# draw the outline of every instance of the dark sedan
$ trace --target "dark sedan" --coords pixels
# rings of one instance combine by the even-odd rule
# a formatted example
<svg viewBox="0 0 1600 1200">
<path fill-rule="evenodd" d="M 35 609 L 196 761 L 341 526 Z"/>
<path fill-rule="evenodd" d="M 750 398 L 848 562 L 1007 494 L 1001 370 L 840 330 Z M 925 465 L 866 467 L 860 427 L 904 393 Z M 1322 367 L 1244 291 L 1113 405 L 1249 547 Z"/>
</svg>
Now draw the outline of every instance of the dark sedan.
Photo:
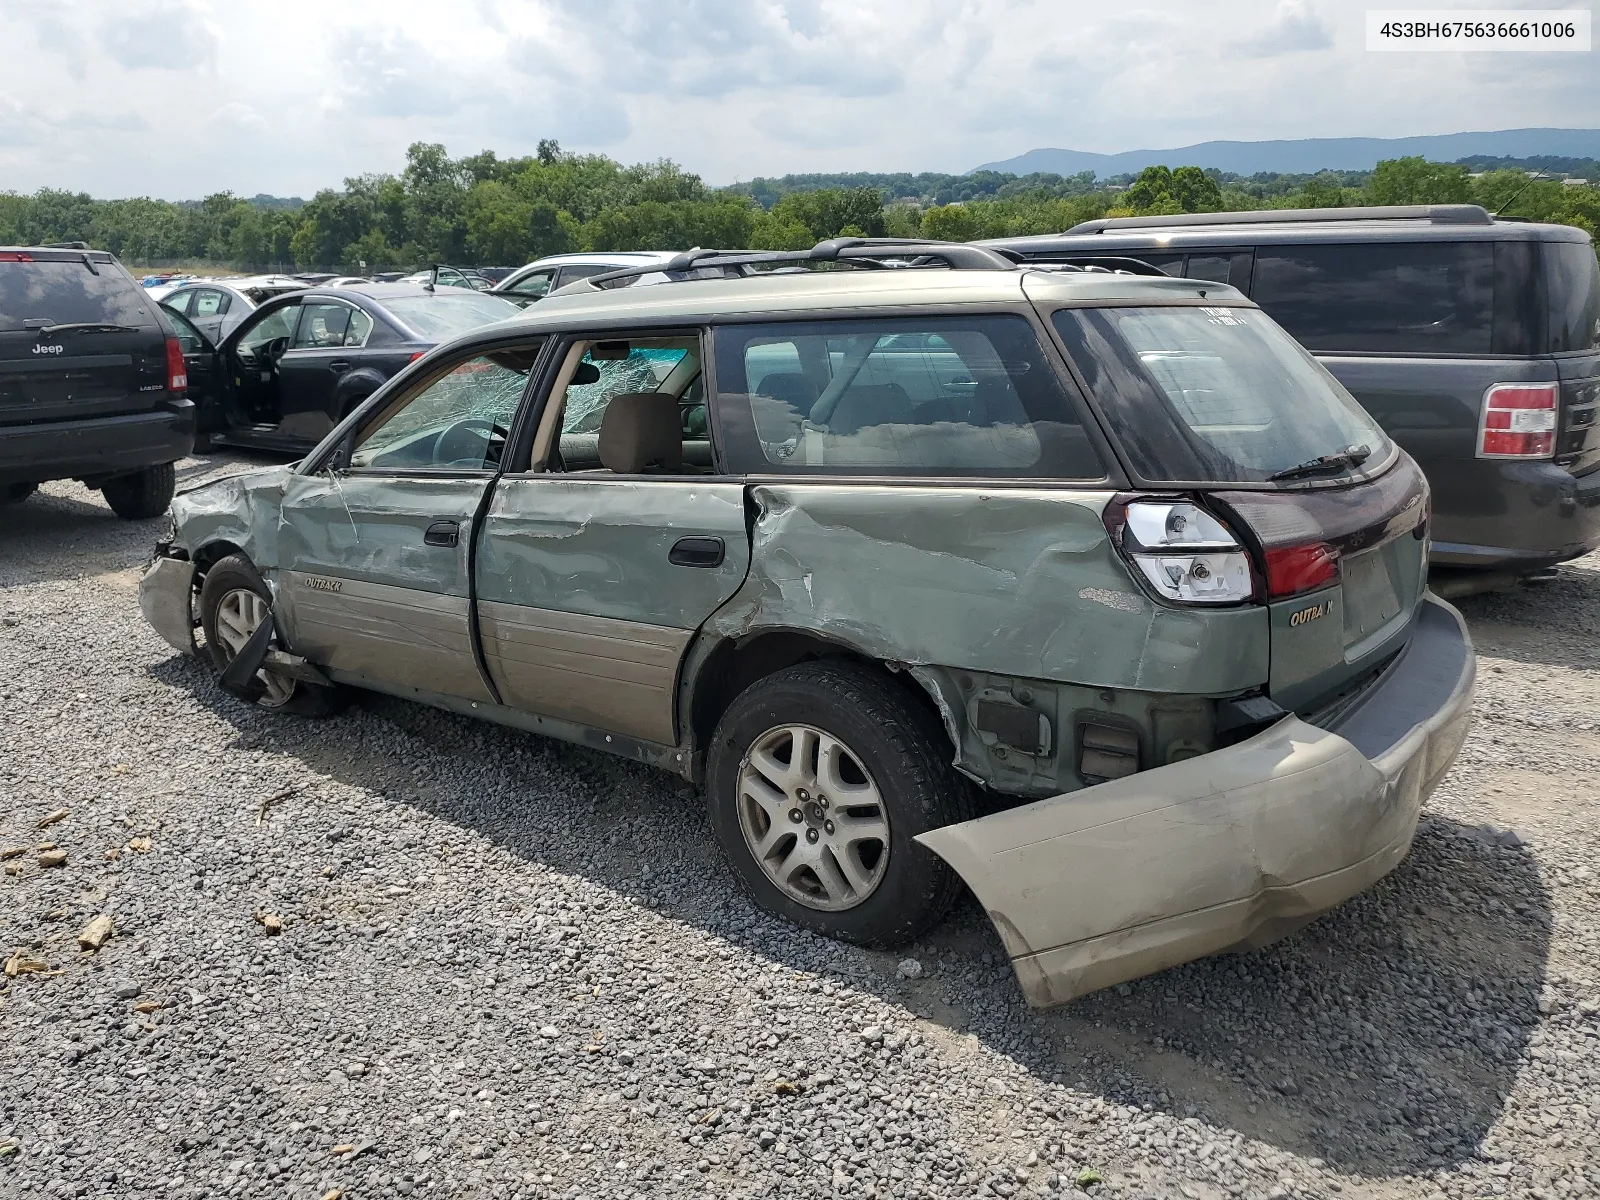
<svg viewBox="0 0 1600 1200">
<path fill-rule="evenodd" d="M 406 283 L 304 289 L 266 302 L 219 345 L 214 345 L 178 312 L 165 312 L 183 344 L 201 441 L 300 452 L 313 446 L 342 418 L 393 375 L 434 346 L 471 329 L 518 314 L 518 306 L 500 298 L 460 288 L 430 288 Z"/>
</svg>

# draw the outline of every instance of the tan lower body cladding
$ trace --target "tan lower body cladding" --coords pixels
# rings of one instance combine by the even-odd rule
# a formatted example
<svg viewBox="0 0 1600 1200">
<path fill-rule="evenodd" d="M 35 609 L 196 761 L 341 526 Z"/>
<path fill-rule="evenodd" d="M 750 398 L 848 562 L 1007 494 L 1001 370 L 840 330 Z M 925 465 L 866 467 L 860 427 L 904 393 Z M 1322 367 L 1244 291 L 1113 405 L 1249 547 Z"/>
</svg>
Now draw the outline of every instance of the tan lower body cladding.
<svg viewBox="0 0 1600 1200">
<path fill-rule="evenodd" d="M 491 676 L 506 705 L 670 746 L 678 742 L 674 719 L 674 687 L 678 664 L 692 631 L 622 620 L 486 601 L 479 605 L 484 652 Z"/>
</svg>

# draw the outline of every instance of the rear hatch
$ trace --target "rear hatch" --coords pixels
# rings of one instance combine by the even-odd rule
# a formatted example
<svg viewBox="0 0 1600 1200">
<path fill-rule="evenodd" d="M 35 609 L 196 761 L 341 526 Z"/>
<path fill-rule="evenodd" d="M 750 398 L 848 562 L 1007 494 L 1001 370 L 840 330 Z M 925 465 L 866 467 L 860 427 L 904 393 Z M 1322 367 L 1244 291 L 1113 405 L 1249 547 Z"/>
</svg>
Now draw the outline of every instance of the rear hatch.
<svg viewBox="0 0 1600 1200">
<path fill-rule="evenodd" d="M 0 425 L 26 424 L 147 412 L 167 397 L 165 332 L 155 316 L 155 306 L 119 263 L 104 252 L 46 249 L 0 250 Z"/>
<path fill-rule="evenodd" d="M 1269 695 L 1283 707 L 1306 715 L 1324 709 L 1380 668 L 1408 639 L 1426 583 L 1427 484 L 1421 472 L 1337 381 L 1264 313 L 1240 299 L 1233 303 L 1062 309 L 1052 319 L 1136 485 L 1151 501 L 1122 497 L 1117 510 L 1133 517 L 1119 535 L 1136 568 L 1171 603 L 1196 605 L 1266 605 L 1270 639 Z M 1195 507 L 1221 522 L 1197 520 Z"/>
</svg>

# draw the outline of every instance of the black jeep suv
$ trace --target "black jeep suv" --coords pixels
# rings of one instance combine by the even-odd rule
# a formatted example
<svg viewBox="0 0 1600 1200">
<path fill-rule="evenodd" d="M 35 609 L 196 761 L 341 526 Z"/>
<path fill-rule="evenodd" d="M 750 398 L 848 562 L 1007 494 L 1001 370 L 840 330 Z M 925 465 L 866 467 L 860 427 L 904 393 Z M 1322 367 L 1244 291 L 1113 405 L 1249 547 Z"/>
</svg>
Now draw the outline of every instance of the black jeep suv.
<svg viewBox="0 0 1600 1200">
<path fill-rule="evenodd" d="M 0 503 L 24 500 L 43 481 L 72 478 L 102 491 L 109 506 L 124 519 L 151 519 L 166 510 L 174 491 L 174 462 L 192 452 L 195 425 L 181 349 L 155 304 L 111 254 L 76 244 L 26 248 L 0 247 Z"/>
</svg>

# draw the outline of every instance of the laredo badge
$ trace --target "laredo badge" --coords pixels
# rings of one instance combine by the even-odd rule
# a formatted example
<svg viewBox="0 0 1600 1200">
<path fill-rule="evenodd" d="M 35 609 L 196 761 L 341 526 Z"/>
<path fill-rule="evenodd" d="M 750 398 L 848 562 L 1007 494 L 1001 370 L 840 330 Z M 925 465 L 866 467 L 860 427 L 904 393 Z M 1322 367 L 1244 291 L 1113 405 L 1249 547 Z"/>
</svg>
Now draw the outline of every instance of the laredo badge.
<svg viewBox="0 0 1600 1200">
<path fill-rule="evenodd" d="M 1289 618 L 1290 627 L 1298 627 L 1326 616 L 1331 607 L 1331 601 L 1327 601 L 1295 612 Z"/>
</svg>

